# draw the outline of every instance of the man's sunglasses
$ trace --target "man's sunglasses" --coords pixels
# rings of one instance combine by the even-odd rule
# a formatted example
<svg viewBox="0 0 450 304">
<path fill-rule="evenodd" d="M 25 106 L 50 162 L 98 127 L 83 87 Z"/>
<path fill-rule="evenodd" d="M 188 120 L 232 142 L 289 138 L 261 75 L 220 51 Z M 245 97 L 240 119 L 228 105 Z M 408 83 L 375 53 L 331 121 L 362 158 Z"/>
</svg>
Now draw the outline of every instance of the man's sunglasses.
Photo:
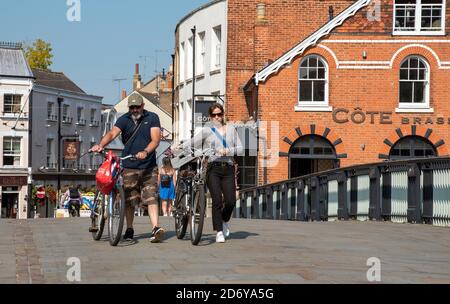
<svg viewBox="0 0 450 304">
<path fill-rule="evenodd" d="M 209 116 L 214 117 L 222 117 L 223 115 L 223 113 L 213 113 Z"/>
<path fill-rule="evenodd" d="M 140 106 L 130 106 L 129 109 L 132 110 L 139 109 L 142 107 Z"/>
</svg>

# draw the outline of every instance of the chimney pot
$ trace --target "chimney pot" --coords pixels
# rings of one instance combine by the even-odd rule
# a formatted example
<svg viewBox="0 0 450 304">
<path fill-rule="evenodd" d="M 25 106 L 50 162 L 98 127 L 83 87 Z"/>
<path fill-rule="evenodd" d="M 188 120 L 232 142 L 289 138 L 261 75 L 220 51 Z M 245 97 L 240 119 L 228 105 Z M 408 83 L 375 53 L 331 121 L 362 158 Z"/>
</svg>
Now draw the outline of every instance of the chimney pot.
<svg viewBox="0 0 450 304">
<path fill-rule="evenodd" d="M 127 97 L 127 93 L 126 90 L 122 90 L 122 100 L 126 98 Z"/>
<path fill-rule="evenodd" d="M 264 3 L 260 3 L 258 4 L 257 5 L 257 20 L 265 20 L 266 16 L 266 5 Z"/>
<path fill-rule="evenodd" d="M 137 76 L 139 73 L 139 64 L 136 64 L 135 73 Z"/>
</svg>

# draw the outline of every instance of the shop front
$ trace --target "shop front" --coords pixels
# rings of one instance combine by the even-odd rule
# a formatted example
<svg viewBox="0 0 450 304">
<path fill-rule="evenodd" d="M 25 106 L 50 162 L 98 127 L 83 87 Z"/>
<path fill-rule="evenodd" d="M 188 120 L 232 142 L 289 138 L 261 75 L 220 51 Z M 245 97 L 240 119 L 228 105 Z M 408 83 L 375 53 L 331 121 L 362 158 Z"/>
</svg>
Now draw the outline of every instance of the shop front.
<svg viewBox="0 0 450 304">
<path fill-rule="evenodd" d="M 0 190 L 1 194 L 0 209 L 0 218 L 19 219 L 26 218 L 27 210 L 26 198 L 27 192 L 27 176 L 0 176 Z"/>
</svg>

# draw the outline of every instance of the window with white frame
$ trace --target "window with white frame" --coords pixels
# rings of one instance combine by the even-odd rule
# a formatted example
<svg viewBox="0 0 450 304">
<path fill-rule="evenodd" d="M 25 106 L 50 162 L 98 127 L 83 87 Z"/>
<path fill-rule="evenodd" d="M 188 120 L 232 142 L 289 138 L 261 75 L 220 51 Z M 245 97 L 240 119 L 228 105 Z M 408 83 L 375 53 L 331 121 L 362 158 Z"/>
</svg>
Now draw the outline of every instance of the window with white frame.
<svg viewBox="0 0 450 304">
<path fill-rule="evenodd" d="M 185 44 L 183 41 L 180 45 L 180 55 L 179 53 L 180 65 L 179 72 L 180 82 L 183 82 L 185 79 L 185 66 L 186 62 L 185 53 Z"/>
<path fill-rule="evenodd" d="M 77 107 L 77 122 L 81 124 L 83 123 L 83 107 Z"/>
<path fill-rule="evenodd" d="M 47 167 L 52 167 L 53 165 L 53 140 L 52 138 L 48 138 L 47 141 L 47 164 L 46 162 Z"/>
<path fill-rule="evenodd" d="M 68 120 L 69 122 L 69 105 L 64 104 L 63 107 L 62 111 L 63 113 L 62 112 L 63 116 L 63 121 L 67 122 Z"/>
<path fill-rule="evenodd" d="M 94 124 L 96 115 L 96 109 L 91 109 L 90 114 L 90 123 L 93 124 Z"/>
<path fill-rule="evenodd" d="M 317 55 L 311 55 L 306 57 L 301 61 L 299 69 L 299 106 L 328 106 L 328 70 L 327 65 L 323 58 Z"/>
<path fill-rule="evenodd" d="M 20 158 L 21 142 L 21 138 L 19 137 L 4 137 L 3 140 L 3 165 L 6 166 L 20 166 Z"/>
<path fill-rule="evenodd" d="M 3 113 L 5 114 L 9 114 L 20 113 L 22 95 L 8 94 L 4 94 L 4 104 Z"/>
<path fill-rule="evenodd" d="M 403 61 L 400 66 L 399 89 L 399 108 L 429 108 L 429 67 L 426 61 L 420 57 L 416 56 L 410 56 Z"/>
<path fill-rule="evenodd" d="M 394 34 L 407 35 L 423 35 L 444 34 L 445 14 L 445 0 L 395 0 L 394 5 Z"/>
<path fill-rule="evenodd" d="M 193 37 L 192 37 L 188 39 L 188 45 L 186 61 L 187 65 L 186 72 L 186 79 L 188 79 L 192 78 L 193 64 L 193 42 Z"/>
<path fill-rule="evenodd" d="M 198 34 L 198 40 L 199 50 L 197 53 L 197 69 L 196 74 L 199 75 L 203 74 L 204 72 L 205 61 L 206 55 L 205 33 L 205 32 L 202 32 Z"/>
<path fill-rule="evenodd" d="M 48 102 L 47 105 L 47 118 L 49 119 L 53 119 L 54 117 L 53 118 L 54 113 L 53 115 L 54 107 L 54 103 L 52 102 Z"/>
<path fill-rule="evenodd" d="M 212 47 L 212 55 L 211 53 L 212 64 L 211 68 L 214 70 L 220 68 L 221 64 L 221 55 L 222 49 L 221 51 L 222 46 L 221 45 L 222 35 L 221 30 L 221 26 L 218 26 L 213 28 Z"/>
</svg>

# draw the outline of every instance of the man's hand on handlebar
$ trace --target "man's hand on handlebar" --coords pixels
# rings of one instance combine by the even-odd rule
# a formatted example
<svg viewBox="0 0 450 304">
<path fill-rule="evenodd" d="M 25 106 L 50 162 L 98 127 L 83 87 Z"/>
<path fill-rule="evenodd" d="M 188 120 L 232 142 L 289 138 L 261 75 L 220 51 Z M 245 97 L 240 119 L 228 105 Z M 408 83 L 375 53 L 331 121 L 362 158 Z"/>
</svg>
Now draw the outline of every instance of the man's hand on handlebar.
<svg viewBox="0 0 450 304">
<path fill-rule="evenodd" d="M 142 151 L 138 153 L 135 155 L 136 159 L 140 160 L 144 160 L 148 155 L 148 152 L 144 150 L 145 151 Z"/>
<path fill-rule="evenodd" d="M 103 147 L 101 147 L 101 146 L 97 144 L 98 145 L 94 145 L 89 151 L 89 152 L 93 152 L 100 153 L 103 151 Z"/>
</svg>

